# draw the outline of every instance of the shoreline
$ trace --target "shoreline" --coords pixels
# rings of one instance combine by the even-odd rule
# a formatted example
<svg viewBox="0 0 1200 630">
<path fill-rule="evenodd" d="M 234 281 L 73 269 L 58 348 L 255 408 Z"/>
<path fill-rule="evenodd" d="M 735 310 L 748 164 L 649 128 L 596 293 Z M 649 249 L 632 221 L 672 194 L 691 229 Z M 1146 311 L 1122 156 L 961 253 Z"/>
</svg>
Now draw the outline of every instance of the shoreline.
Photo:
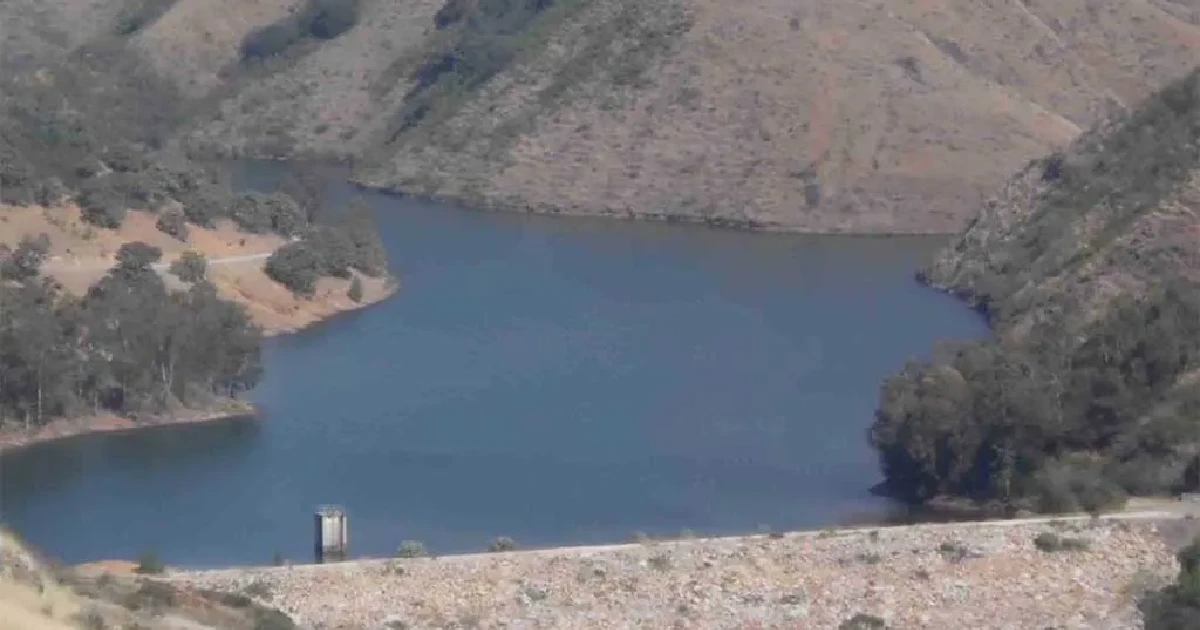
<svg viewBox="0 0 1200 630">
<path fill-rule="evenodd" d="M 775 234 L 805 236 L 826 236 L 882 239 L 912 237 L 944 237 L 949 239 L 959 234 L 961 230 L 922 229 L 918 230 L 887 230 L 847 228 L 811 229 L 784 223 L 768 222 L 732 217 L 707 217 L 682 213 L 625 211 L 611 210 L 580 211 L 545 205 L 536 206 L 446 194 L 426 194 L 409 191 L 389 185 L 352 178 L 345 181 L 357 191 L 385 195 L 390 197 L 442 204 L 465 211 L 480 213 L 496 213 L 558 218 L 593 219 L 608 221 L 688 226 L 762 234 Z"/>
<path fill-rule="evenodd" d="M 196 409 L 191 408 L 139 418 L 133 418 L 107 413 L 71 418 L 57 418 L 40 427 L 28 429 L 17 426 L 0 428 L 0 456 L 44 443 L 91 434 L 128 432 L 151 428 L 219 421 L 242 418 L 257 419 L 259 410 L 253 403 L 239 399 L 225 398 L 208 407 Z M 330 321 L 341 315 L 357 311 L 382 302 L 399 292 L 399 282 L 397 278 L 389 274 L 385 281 L 384 290 L 363 300 L 351 308 L 342 309 L 293 328 L 263 328 L 264 339 L 299 333 L 310 328 Z"/>
<path fill-rule="evenodd" d="M 330 322 L 342 316 L 357 312 L 381 303 L 397 294 L 400 288 L 400 281 L 398 277 L 389 273 L 386 277 L 378 278 L 382 282 L 380 291 L 368 293 L 361 301 L 348 308 L 339 308 L 329 313 L 295 325 L 263 325 L 263 337 L 267 339 L 301 333 L 308 330 Z"/>
<path fill-rule="evenodd" d="M 209 408 L 199 409 L 185 409 L 174 412 L 153 415 L 138 419 L 112 414 L 101 414 L 83 417 L 55 419 L 40 427 L 28 430 L 20 427 L 0 429 L 0 456 L 44 443 L 91 434 L 129 432 L 149 428 L 209 422 L 242 418 L 257 418 L 258 408 L 251 403 L 236 399 L 226 399 Z"/>
</svg>

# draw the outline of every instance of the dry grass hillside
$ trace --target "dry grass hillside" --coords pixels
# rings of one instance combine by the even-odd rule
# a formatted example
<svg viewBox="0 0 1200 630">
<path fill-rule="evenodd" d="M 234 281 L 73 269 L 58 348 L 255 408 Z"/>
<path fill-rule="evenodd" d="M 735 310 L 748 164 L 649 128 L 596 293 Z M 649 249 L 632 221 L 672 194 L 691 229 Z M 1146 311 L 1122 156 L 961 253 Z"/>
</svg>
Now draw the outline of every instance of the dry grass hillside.
<svg viewBox="0 0 1200 630">
<path fill-rule="evenodd" d="M 373 185 L 498 207 L 550 212 L 686 218 L 769 228 L 822 231 L 945 232 L 960 229 L 980 198 L 1027 161 L 1062 146 L 1106 113 L 1132 105 L 1200 60 L 1200 4 L 1165 0 L 1099 3 L 1082 0 L 960 3 L 932 0 L 822 2 L 679 0 L 651 4 L 627 0 L 563 1 L 550 31 L 522 38 L 523 53 L 504 70 L 464 96 L 443 119 L 386 142 L 425 48 L 438 44 L 432 20 L 441 0 L 366 1 L 359 26 L 260 81 L 238 89 L 221 103 L 218 117 L 191 135 L 198 144 L 254 153 L 332 152 L 365 156 L 362 178 Z M 209 86 L 218 67 L 236 61 L 231 43 L 287 4 L 284 0 L 225 7 L 203 21 L 218 26 L 193 29 L 199 0 L 184 0 L 139 38 L 139 47 L 183 84 Z"/>
<path fill-rule="evenodd" d="M 100 574 L 55 567 L 24 546 L 17 537 L 0 529 L 0 630 L 95 630 L 109 628 L 135 628 L 147 630 L 287 630 L 295 626 L 286 616 L 260 605 L 241 595 L 183 589 L 166 583 L 127 575 Z"/>
<path fill-rule="evenodd" d="M 296 15 L 310 0 L 130 0 L 115 2 L 17 0 L 0 9 L 0 17 L 46 40 L 70 47 L 118 30 L 130 8 L 153 7 L 152 16 L 126 37 L 125 45 L 191 98 L 190 123 L 178 132 L 189 147 L 227 154 L 354 157 L 361 180 L 388 189 L 451 198 L 482 206 L 553 213 L 652 217 L 803 231 L 950 232 L 961 229 L 981 198 L 1027 161 L 1061 147 L 1109 113 L 1129 107 L 1200 60 L 1200 4 L 1192 0 L 1055 0 L 952 2 L 941 0 L 868 1 L 704 0 L 564 0 L 505 4 L 537 7 L 535 17 L 505 27 L 506 44 L 484 54 L 492 65 L 473 76 L 463 56 L 443 84 L 458 81 L 456 89 L 428 90 L 424 84 L 452 44 L 460 24 L 435 28 L 435 15 L 446 5 L 492 8 L 500 3 L 435 0 L 361 0 L 354 28 L 332 39 L 305 39 L 270 60 L 246 64 L 240 46 L 253 31 Z M 490 37 L 469 31 L 462 39 L 473 47 Z M 427 96 L 431 108 L 414 117 L 414 104 Z"/>
<path fill-rule="evenodd" d="M 889 232 L 951 231 L 962 226 L 979 197 L 1026 161 L 1063 145 L 1108 107 L 1132 104 L 1200 59 L 1200 35 L 1194 12 L 1177 17 L 1179 5 L 1167 3 L 1013 2 L 863 1 L 804 3 L 764 0 L 741 3 L 694 0 L 679 3 L 688 25 L 643 83 L 615 90 L 604 73 L 581 80 L 578 97 L 553 112 L 539 113 L 506 153 L 480 157 L 482 143 L 434 143 L 424 151 L 401 152 L 367 178 L 373 183 L 405 189 L 432 181 L 429 188 L 452 196 L 477 196 L 479 202 L 549 211 L 718 218 L 745 224 L 803 230 Z M 477 135 L 506 122 L 492 112 L 520 112 L 545 83 L 518 83 L 519 68 L 507 74 L 514 85 L 502 90 L 503 77 L 455 121 Z M 587 51 L 574 32 L 550 48 L 562 54 L 554 70 Z M 594 3 L 578 20 L 594 25 L 593 15 L 616 3 Z M 635 9 L 643 19 L 667 19 L 648 10 Z"/>
<path fill-rule="evenodd" d="M 82 294 L 114 265 L 116 251 L 125 243 L 139 240 L 163 250 L 162 262 L 156 267 L 177 289 L 183 285 L 167 271 L 169 264 L 186 251 L 200 252 L 209 260 L 207 276 L 223 297 L 242 304 L 267 334 L 292 332 L 339 313 L 378 302 L 395 290 L 392 280 L 356 274 L 363 286 L 363 300 L 355 303 L 347 296 L 351 280 L 328 277 L 319 280 L 316 294 L 312 298 L 299 297 L 267 276 L 263 269 L 266 257 L 287 241 L 278 235 L 242 233 L 227 219 L 212 229 L 191 225 L 186 242 L 178 240 L 156 229 L 156 215 L 144 212 L 130 212 L 119 229 L 113 230 L 91 226 L 81 219 L 78 207 L 70 206 L 52 208 L 0 206 L 0 245 L 14 247 L 24 236 L 44 233 L 51 238 L 50 256 L 42 270 L 76 295 Z"/>
</svg>

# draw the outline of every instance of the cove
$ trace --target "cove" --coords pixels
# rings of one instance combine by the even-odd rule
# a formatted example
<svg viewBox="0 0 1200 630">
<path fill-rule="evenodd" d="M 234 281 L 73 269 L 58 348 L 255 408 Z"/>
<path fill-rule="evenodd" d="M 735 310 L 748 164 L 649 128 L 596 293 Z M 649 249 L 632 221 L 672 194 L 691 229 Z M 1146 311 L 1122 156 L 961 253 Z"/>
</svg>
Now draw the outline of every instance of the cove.
<svg viewBox="0 0 1200 630">
<path fill-rule="evenodd" d="M 251 396 L 264 410 L 260 422 L 235 421 L 74 438 L 37 446 L 0 457 L 0 518 L 30 542 L 65 562 L 131 557 L 154 549 L 170 564 L 199 567 L 268 562 L 276 551 L 298 562 L 312 559 L 312 510 L 321 503 L 340 503 L 349 510 L 351 555 L 389 555 L 404 540 L 420 540 L 434 553 L 483 550 L 494 536 L 509 536 L 525 547 L 625 541 L 635 532 L 719 534 L 830 525 L 885 506 L 867 491 L 881 476 L 865 437 L 882 379 L 940 338 L 985 336 L 986 324 L 968 308 L 912 281 L 912 274 L 946 239 L 921 237 L 872 238 L 756 234 L 707 228 L 470 212 L 422 201 L 370 194 L 402 289 L 382 304 L 267 343 L 266 380 Z M 340 186 L 334 197 L 344 201 L 352 189 Z"/>
</svg>

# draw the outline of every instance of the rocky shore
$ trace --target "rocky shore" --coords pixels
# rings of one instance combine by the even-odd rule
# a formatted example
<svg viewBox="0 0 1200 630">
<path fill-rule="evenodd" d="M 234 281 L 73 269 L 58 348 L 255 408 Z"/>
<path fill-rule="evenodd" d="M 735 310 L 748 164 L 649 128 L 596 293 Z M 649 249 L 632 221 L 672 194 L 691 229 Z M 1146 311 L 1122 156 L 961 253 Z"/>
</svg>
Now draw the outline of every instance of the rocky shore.
<svg viewBox="0 0 1200 630">
<path fill-rule="evenodd" d="M 1137 605 L 1140 594 L 1170 582 L 1177 572 L 1174 549 L 1195 530 L 1194 520 L 1179 513 L 1143 512 L 1095 519 L 1089 517 L 855 529 L 427 558 L 358 561 L 336 564 L 178 572 L 168 578 L 180 584 L 246 593 L 287 613 L 303 627 L 324 629 L 377 628 L 835 628 L 856 616 L 867 623 L 876 618 L 892 629 L 1139 628 L 1142 622 Z"/>
</svg>

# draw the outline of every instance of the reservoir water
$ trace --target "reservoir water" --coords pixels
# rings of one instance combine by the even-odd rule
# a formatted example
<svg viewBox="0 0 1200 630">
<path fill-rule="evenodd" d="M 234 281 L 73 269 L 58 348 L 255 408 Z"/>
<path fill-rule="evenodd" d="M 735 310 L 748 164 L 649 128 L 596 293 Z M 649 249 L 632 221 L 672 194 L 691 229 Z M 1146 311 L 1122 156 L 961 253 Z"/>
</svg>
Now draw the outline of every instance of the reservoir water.
<svg viewBox="0 0 1200 630">
<path fill-rule="evenodd" d="M 0 517 L 29 541 L 66 562 L 132 557 L 154 549 L 170 564 L 197 566 L 268 562 L 276 551 L 301 562 L 312 558 L 312 510 L 321 503 L 343 504 L 349 512 L 351 555 L 385 555 L 410 538 L 439 553 L 480 550 L 501 534 L 525 547 L 623 541 L 635 532 L 712 534 L 828 525 L 882 506 L 867 490 L 881 478 L 865 438 L 882 378 L 940 338 L 986 335 L 978 316 L 952 299 L 916 285 L 911 276 L 945 238 L 869 238 L 756 234 L 692 227 L 468 212 L 408 199 L 371 195 L 402 289 L 379 305 L 267 343 L 267 378 L 251 396 L 264 409 L 260 422 L 235 421 L 68 439 L 0 457 Z"/>
</svg>

